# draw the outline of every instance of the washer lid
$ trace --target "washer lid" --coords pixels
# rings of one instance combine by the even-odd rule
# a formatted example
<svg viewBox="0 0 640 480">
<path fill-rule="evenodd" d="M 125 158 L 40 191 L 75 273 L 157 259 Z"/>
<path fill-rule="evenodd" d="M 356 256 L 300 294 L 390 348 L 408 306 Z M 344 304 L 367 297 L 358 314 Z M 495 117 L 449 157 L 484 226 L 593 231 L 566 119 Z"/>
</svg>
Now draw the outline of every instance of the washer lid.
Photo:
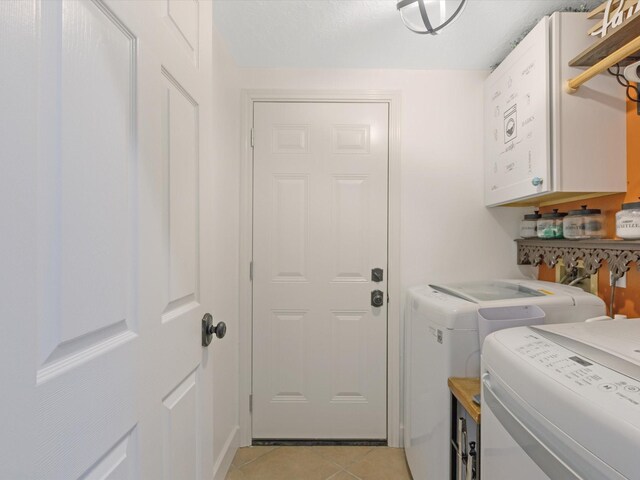
<svg viewBox="0 0 640 480">
<path fill-rule="evenodd" d="M 429 285 L 434 289 L 446 294 L 450 295 L 475 303 L 504 300 L 521 299 L 527 299 L 546 296 L 546 294 L 519 284 L 501 281 L 478 281 L 476 282 L 464 282 L 445 285 Z"/>
</svg>

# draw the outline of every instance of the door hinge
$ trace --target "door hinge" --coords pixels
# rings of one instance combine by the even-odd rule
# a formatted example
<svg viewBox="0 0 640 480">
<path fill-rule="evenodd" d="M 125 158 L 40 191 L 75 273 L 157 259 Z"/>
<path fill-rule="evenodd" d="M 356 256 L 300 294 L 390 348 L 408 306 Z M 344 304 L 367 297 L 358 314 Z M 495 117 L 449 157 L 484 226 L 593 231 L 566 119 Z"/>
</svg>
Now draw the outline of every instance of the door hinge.
<svg viewBox="0 0 640 480">
<path fill-rule="evenodd" d="M 250 261 L 250 267 L 249 269 L 250 281 L 253 281 L 253 261 Z"/>
<path fill-rule="evenodd" d="M 250 137 L 251 146 L 253 149 L 254 145 L 254 128 L 251 128 Z"/>
<path fill-rule="evenodd" d="M 253 411 L 253 394 L 250 394 L 249 397 L 249 410 L 251 414 Z"/>
</svg>

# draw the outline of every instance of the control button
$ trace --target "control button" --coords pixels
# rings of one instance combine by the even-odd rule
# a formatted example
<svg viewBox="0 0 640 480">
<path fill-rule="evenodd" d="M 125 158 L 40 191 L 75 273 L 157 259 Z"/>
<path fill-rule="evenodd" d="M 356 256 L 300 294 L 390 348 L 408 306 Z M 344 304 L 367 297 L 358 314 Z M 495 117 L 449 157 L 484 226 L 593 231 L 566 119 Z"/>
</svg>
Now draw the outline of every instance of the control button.
<svg viewBox="0 0 640 480">
<path fill-rule="evenodd" d="M 640 387 L 632 385 L 628 385 L 624 387 L 625 390 L 631 392 L 640 392 Z"/>
<path fill-rule="evenodd" d="M 615 385 L 608 383 L 604 384 L 602 384 L 597 387 L 602 391 L 609 392 L 614 392 L 616 391 L 618 387 Z"/>
</svg>

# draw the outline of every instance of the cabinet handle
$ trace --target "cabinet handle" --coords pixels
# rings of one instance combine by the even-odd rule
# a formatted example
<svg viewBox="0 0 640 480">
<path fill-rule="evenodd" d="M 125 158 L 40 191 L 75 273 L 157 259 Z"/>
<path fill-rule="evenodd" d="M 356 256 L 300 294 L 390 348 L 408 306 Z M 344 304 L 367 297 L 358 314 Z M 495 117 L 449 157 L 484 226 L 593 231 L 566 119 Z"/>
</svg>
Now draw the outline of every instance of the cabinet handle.
<svg viewBox="0 0 640 480">
<path fill-rule="evenodd" d="M 543 179 L 539 177 L 534 177 L 531 182 L 533 186 L 539 186 L 543 183 Z"/>
</svg>

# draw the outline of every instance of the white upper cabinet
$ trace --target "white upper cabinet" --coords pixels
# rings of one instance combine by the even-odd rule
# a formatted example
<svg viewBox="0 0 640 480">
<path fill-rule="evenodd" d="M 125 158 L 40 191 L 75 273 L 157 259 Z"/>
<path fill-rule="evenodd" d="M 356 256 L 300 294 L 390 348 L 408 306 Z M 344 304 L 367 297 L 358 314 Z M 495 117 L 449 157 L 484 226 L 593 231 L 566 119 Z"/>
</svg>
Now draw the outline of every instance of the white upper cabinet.
<svg viewBox="0 0 640 480">
<path fill-rule="evenodd" d="M 537 25 L 486 80 L 484 88 L 484 138 L 485 204 L 491 206 L 515 204 L 522 205 L 535 205 L 626 191 L 626 122 L 624 93 L 612 76 L 600 75 L 573 96 L 564 91 L 564 81 L 581 70 L 567 66 L 569 61 L 593 41 L 585 34 L 589 24 L 583 13 L 556 13 L 542 19 Z"/>
</svg>

